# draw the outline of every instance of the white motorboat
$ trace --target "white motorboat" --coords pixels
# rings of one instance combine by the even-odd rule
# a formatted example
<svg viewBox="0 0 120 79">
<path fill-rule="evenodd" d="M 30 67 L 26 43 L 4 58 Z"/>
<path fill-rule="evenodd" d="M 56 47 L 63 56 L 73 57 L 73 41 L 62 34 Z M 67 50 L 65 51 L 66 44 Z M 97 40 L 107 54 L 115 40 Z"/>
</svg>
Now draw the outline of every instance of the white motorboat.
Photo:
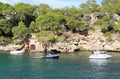
<svg viewBox="0 0 120 79">
<path fill-rule="evenodd" d="M 14 55 L 23 55 L 25 51 L 23 50 L 14 50 L 9 52 L 11 53 L 9 54 Z"/>
<path fill-rule="evenodd" d="M 113 57 L 112 56 L 105 53 L 107 52 L 98 51 L 94 51 L 93 54 L 92 54 L 88 57 L 91 59 L 105 59 Z"/>
</svg>

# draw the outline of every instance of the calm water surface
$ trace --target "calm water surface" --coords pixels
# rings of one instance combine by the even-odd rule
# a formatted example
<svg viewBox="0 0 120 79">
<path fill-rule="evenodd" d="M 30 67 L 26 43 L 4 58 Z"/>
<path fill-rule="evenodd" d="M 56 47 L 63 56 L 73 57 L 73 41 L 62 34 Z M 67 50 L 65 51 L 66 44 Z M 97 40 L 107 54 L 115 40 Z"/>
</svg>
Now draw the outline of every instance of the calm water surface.
<svg viewBox="0 0 120 79">
<path fill-rule="evenodd" d="M 120 79 L 120 53 L 110 53 L 112 56 L 112 58 L 107 60 L 91 60 L 88 58 L 90 54 L 90 52 L 75 52 L 77 53 L 61 54 L 59 59 L 51 60 L 53 59 L 36 59 L 31 56 L 26 55 L 22 56 L 12 56 L 8 54 L 4 53 L 0 53 L 0 79 Z"/>
</svg>

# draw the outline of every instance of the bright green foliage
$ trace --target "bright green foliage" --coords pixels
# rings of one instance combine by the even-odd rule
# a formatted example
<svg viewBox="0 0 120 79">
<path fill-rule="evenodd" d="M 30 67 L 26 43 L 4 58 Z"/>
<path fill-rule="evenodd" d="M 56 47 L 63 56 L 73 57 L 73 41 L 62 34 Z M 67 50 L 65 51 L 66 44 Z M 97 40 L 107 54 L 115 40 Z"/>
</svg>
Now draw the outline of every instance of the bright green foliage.
<svg viewBox="0 0 120 79">
<path fill-rule="evenodd" d="M 82 13 L 79 9 L 74 6 L 73 5 L 70 9 L 70 7 L 66 7 L 62 9 L 63 12 L 65 16 L 70 17 L 74 18 L 72 19 L 77 19 L 77 21 Z"/>
<path fill-rule="evenodd" d="M 61 24 L 61 22 L 64 18 L 64 16 L 60 13 L 53 13 L 49 12 L 45 15 L 41 15 L 36 19 L 36 23 L 41 30 L 50 30 L 54 31 L 58 29 L 59 29 L 59 28 Z"/>
<path fill-rule="evenodd" d="M 115 24 L 114 29 L 116 31 L 120 32 L 120 20 L 117 20 L 119 21 Z"/>
<path fill-rule="evenodd" d="M 112 33 L 108 31 L 109 32 L 105 32 L 104 35 L 104 36 L 109 37 L 110 37 Z"/>
<path fill-rule="evenodd" d="M 57 43 L 55 42 L 59 41 L 59 37 L 53 34 L 52 31 L 42 31 L 38 33 L 36 33 L 36 37 L 38 38 L 38 41 L 46 44 L 49 43 Z"/>
<path fill-rule="evenodd" d="M 120 12 L 120 8 L 119 10 L 120 4 L 120 0 L 103 0 L 102 2 L 103 8 L 105 11 L 110 12 L 118 13 L 119 15 Z"/>
<path fill-rule="evenodd" d="M 79 21 L 71 18 L 68 18 L 67 20 L 69 27 L 70 25 L 71 30 L 75 29 L 79 29 L 80 27 L 81 24 L 82 26 L 82 22 Z"/>
<path fill-rule="evenodd" d="M 7 23 L 5 19 L 0 19 L 0 28 L 1 30 L 5 30 L 7 26 Z"/>
<path fill-rule="evenodd" d="M 85 3 L 80 4 L 80 7 L 84 13 L 89 13 L 99 11 L 100 7 L 99 9 L 100 6 L 96 3 L 96 0 L 87 0 L 87 2 Z"/>
<path fill-rule="evenodd" d="M 5 38 L 2 36 L 0 38 L 0 45 L 3 45 L 4 43 Z"/>
<path fill-rule="evenodd" d="M 116 27 L 118 29 L 116 24 L 115 26 L 115 22 L 111 19 L 109 15 L 104 16 L 102 19 L 100 19 L 95 23 L 100 26 L 102 30 L 101 30 L 104 34 L 105 36 L 110 37 L 115 30 Z"/>
<path fill-rule="evenodd" d="M 0 14 L 7 15 L 5 14 L 10 14 L 10 11 L 11 13 L 14 9 L 13 6 L 12 6 L 8 4 L 4 4 L 0 2 Z"/>
<path fill-rule="evenodd" d="M 15 15 L 17 23 L 21 22 L 20 21 L 24 22 L 27 27 L 29 26 L 32 20 L 34 20 L 34 16 L 33 15 L 35 7 L 36 6 L 33 6 L 29 4 L 21 3 L 17 3 L 19 4 L 16 4 L 14 8 L 15 8 L 16 15 Z"/>
<path fill-rule="evenodd" d="M 34 10 L 34 6 L 32 6 L 29 4 L 21 3 L 19 3 L 15 5 L 15 11 L 19 13 L 27 14 L 32 15 L 32 14 Z"/>
<path fill-rule="evenodd" d="M 7 36 L 8 38 L 9 34 L 11 37 L 11 28 L 13 28 L 9 25 L 10 23 L 5 20 L 7 19 L 0 19 L 0 35 Z"/>
<path fill-rule="evenodd" d="M 75 29 L 75 32 L 83 31 L 87 32 L 93 28 L 94 28 L 94 25 L 99 25 L 101 28 L 103 33 L 107 36 L 111 35 L 113 33 L 120 32 L 120 23 L 118 19 L 117 17 L 116 19 L 116 15 L 119 16 L 120 14 L 120 0 L 102 0 L 102 5 L 97 4 L 96 1 L 97 0 L 88 0 L 84 3 L 80 4 L 80 7 L 78 8 L 74 7 L 76 6 L 69 7 L 59 8 L 51 8 L 48 4 L 32 5 L 24 3 L 19 3 L 14 5 L 5 4 L 0 2 L 0 34 L 1 40 L 5 40 L 9 38 L 9 39 L 14 38 L 20 39 L 24 40 L 28 34 L 33 33 L 38 33 L 35 35 L 38 35 L 38 40 L 41 41 L 50 42 L 55 43 L 57 40 L 58 42 L 58 37 L 54 35 L 63 36 L 63 33 L 64 35 L 66 31 L 74 31 Z M 87 22 L 89 21 L 90 23 L 95 17 L 96 23 L 90 26 L 86 24 L 90 24 L 88 23 Z M 86 16 L 88 16 L 88 19 L 85 20 Z M 91 17 L 92 13 L 94 16 Z"/>
<path fill-rule="evenodd" d="M 0 36 L 0 45 L 6 45 L 10 43 L 11 43 L 11 39 L 7 37 Z"/>
<path fill-rule="evenodd" d="M 16 38 L 19 39 L 24 40 L 28 34 L 28 30 L 24 24 L 25 23 L 21 22 L 17 25 L 19 26 L 14 27 L 12 30 L 15 40 Z"/>
<path fill-rule="evenodd" d="M 83 13 L 90 13 L 88 5 L 86 3 L 82 3 L 81 5 L 80 3 L 80 8 L 81 8 Z"/>
<path fill-rule="evenodd" d="M 95 23 L 100 26 L 102 27 L 100 28 L 105 28 L 109 26 L 112 26 L 112 24 L 115 24 L 111 21 L 110 16 L 107 15 L 105 16 L 101 19 L 100 19 Z"/>
<path fill-rule="evenodd" d="M 11 12 L 14 12 L 14 10 L 13 6 L 12 6 L 8 4 L 4 4 L 2 7 L 2 14 L 5 15 L 11 15 Z"/>
<path fill-rule="evenodd" d="M 45 4 L 40 4 L 39 6 L 35 6 L 38 7 L 34 10 L 34 14 L 37 18 L 39 15 L 43 15 L 47 13 L 50 9 L 49 5 Z"/>
<path fill-rule="evenodd" d="M 35 33 L 40 32 L 40 30 L 36 23 L 33 21 L 32 21 L 29 28 L 30 32 Z"/>
</svg>

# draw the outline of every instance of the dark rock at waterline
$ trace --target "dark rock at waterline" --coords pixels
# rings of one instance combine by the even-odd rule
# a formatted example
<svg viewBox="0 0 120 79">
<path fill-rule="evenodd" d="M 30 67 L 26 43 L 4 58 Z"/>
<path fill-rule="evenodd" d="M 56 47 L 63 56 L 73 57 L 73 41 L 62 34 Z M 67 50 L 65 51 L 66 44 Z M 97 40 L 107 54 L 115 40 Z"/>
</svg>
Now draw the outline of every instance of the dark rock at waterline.
<svg viewBox="0 0 120 79">
<path fill-rule="evenodd" d="M 55 49 L 53 49 L 49 51 L 46 53 L 55 54 L 61 53 L 61 52 Z"/>
</svg>

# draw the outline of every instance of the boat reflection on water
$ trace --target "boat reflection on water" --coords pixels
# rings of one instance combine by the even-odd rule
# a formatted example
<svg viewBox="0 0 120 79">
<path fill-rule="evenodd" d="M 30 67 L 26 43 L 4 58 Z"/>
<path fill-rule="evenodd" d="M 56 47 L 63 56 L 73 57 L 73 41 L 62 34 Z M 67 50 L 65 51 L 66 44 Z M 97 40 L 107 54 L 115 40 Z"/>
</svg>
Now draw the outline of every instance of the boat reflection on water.
<svg viewBox="0 0 120 79">
<path fill-rule="evenodd" d="M 95 65 L 99 66 L 106 65 L 111 61 L 107 59 L 90 59 L 90 61 L 91 65 Z"/>
<path fill-rule="evenodd" d="M 90 68 L 92 77 L 97 77 L 94 79 L 105 79 L 103 78 L 107 76 L 107 74 L 106 74 L 109 69 L 108 67 L 109 65 L 108 64 L 112 61 L 108 59 L 91 59 L 89 60 L 90 62 Z M 107 79 L 109 79 L 108 77 Z"/>
</svg>

